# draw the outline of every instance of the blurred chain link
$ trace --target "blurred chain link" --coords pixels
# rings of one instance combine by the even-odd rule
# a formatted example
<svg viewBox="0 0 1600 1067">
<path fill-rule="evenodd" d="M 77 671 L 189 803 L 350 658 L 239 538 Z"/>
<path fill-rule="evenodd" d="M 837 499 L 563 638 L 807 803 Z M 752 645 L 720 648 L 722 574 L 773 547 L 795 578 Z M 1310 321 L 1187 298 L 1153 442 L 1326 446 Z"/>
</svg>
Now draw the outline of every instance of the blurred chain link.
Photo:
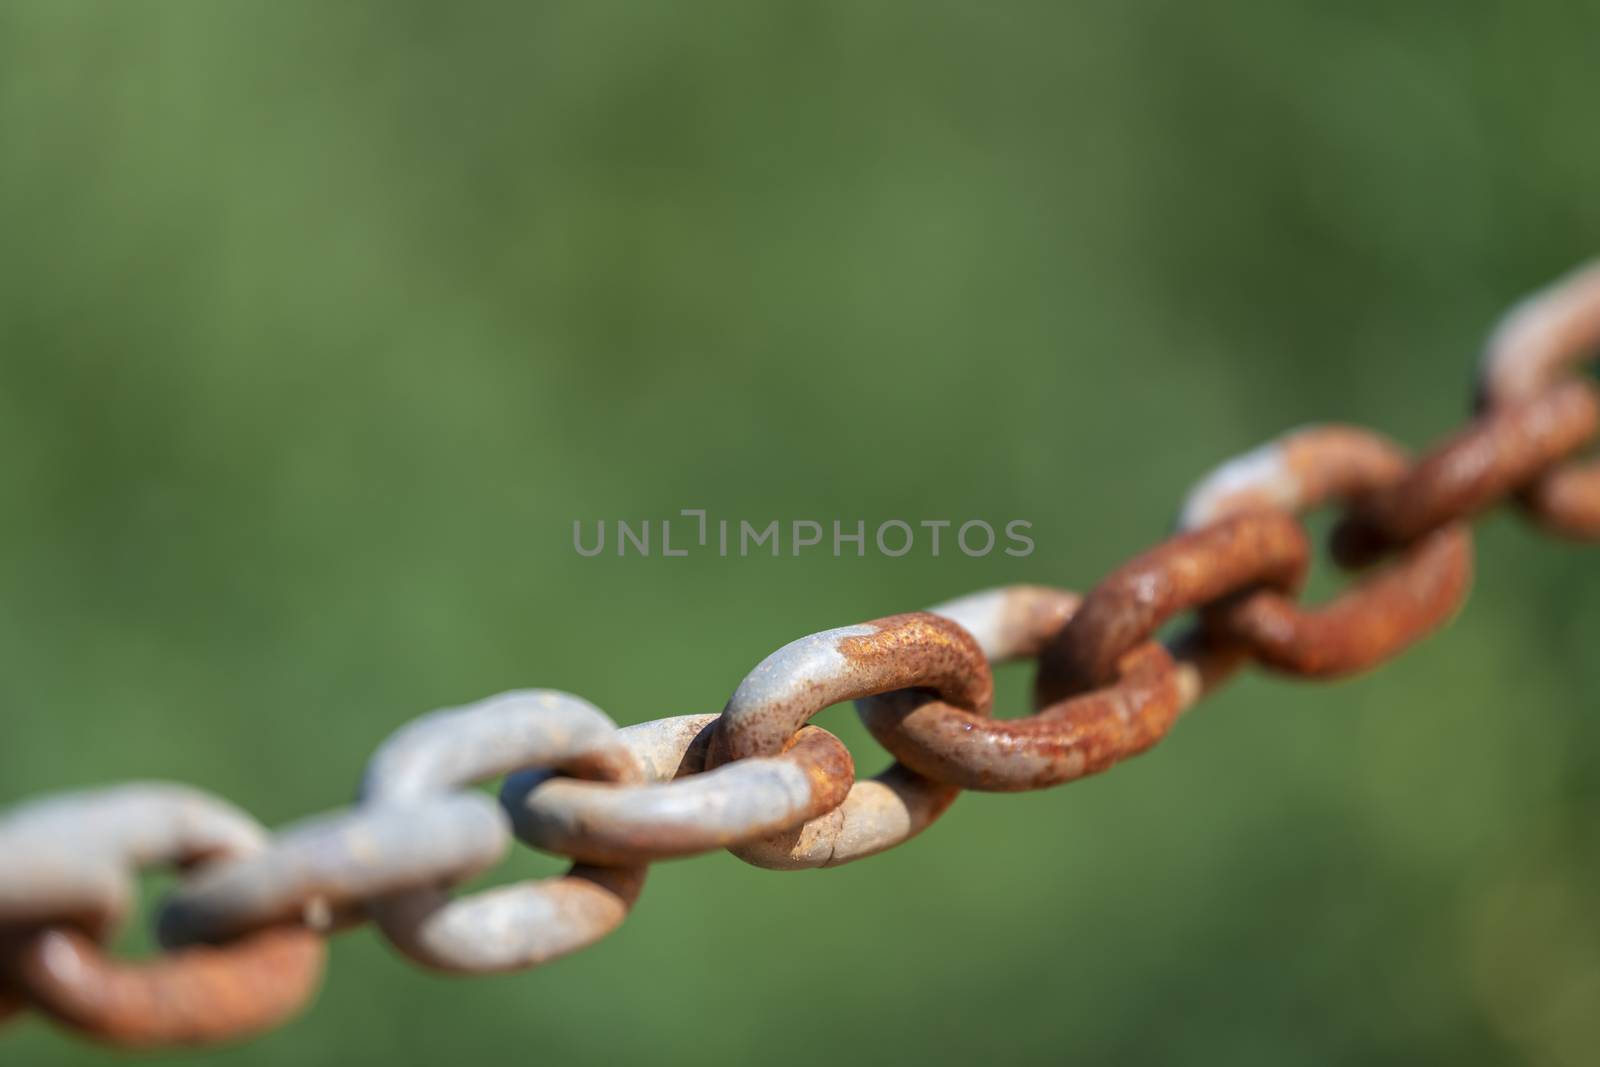
<svg viewBox="0 0 1600 1067">
<path fill-rule="evenodd" d="M 896 847 L 934 823 L 964 789 L 1007 792 L 1045 788 L 1096 773 L 1156 745 L 1185 710 L 1248 662 L 1291 676 L 1326 679 L 1376 667 L 1440 627 L 1463 605 L 1474 568 L 1469 518 L 1509 498 L 1551 533 L 1600 540 L 1600 461 L 1571 458 L 1600 432 L 1600 386 L 1578 374 L 1600 350 L 1600 262 L 1519 303 L 1491 334 L 1477 384 L 1477 417 L 1414 462 L 1388 439 L 1354 426 L 1307 426 L 1216 468 L 1187 495 L 1174 536 L 1129 560 L 1086 594 L 1022 585 L 978 593 L 933 608 L 811 634 L 775 651 L 745 677 L 721 713 L 680 716 L 621 729 L 585 700 L 555 691 L 519 691 L 420 717 L 396 731 L 371 757 L 354 806 L 269 833 L 226 803 L 181 785 L 137 784 L 51 797 L 15 808 L 0 821 L 0 1021 L 29 1006 L 84 1034 L 121 1046 L 161 1047 L 235 1040 L 280 1024 L 307 1004 L 319 983 L 328 935 L 369 918 L 402 954 L 439 971 L 492 972 L 535 966 L 591 944 L 618 927 L 640 893 L 648 863 L 726 848 L 753 865 L 782 870 L 837 866 Z M 161 954 L 145 962 L 115 962 L 102 947 L 134 908 L 134 872 L 150 865 L 177 866 L 183 877 L 156 912 Z M 1378 566 L 1320 608 L 1298 602 L 1313 548 L 1298 516 L 1329 504 L 1342 509 L 1330 550 L 1344 567 Z M 514 839 L 576 861 L 565 875 L 452 897 L 448 889 L 497 865 Z M 895 761 L 874 779 L 858 780 L 846 747 L 809 719 L 846 699 Z M 995 720 L 991 663 L 1038 659 L 1033 714 Z M 1191 625 L 1165 644 L 1156 635 L 1168 621 L 1193 613 Z M 468 786 L 504 777 L 498 802 Z"/>
</svg>

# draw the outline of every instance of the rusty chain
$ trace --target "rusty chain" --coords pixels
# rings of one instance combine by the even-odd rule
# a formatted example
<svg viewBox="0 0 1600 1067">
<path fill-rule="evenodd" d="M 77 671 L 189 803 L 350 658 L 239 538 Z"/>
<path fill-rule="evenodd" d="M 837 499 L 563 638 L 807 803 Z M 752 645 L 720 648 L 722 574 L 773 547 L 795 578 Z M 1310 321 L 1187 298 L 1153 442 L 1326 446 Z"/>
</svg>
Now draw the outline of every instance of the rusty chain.
<svg viewBox="0 0 1600 1067">
<path fill-rule="evenodd" d="M 270 833 L 227 803 L 187 787 L 149 782 L 50 797 L 11 809 L 0 825 L 0 1020 L 29 1006 L 88 1036 L 121 1046 L 191 1045 L 233 1040 L 283 1023 L 314 995 L 330 934 L 369 918 L 400 952 L 435 970 L 488 973 L 535 966 L 590 944 L 618 927 L 639 895 L 649 863 L 726 848 L 753 865 L 782 870 L 838 866 L 900 845 L 937 820 L 962 790 L 1017 791 L 1050 787 L 1101 771 L 1158 743 L 1182 713 L 1248 662 L 1298 678 L 1330 678 L 1374 668 L 1440 627 L 1461 607 L 1471 582 L 1473 547 L 1467 520 L 1507 498 L 1557 535 L 1600 540 L 1600 461 L 1572 458 L 1600 432 L 1600 385 L 1576 373 L 1600 352 L 1600 262 L 1523 301 L 1493 331 L 1479 374 L 1475 419 L 1414 462 L 1387 438 L 1350 426 L 1304 427 L 1215 469 L 1188 494 L 1175 535 L 1117 569 L 1085 596 L 1042 586 L 1006 586 L 931 608 L 804 636 L 767 657 L 739 685 L 721 714 L 680 716 L 620 729 L 599 709 L 567 693 L 525 690 L 430 714 L 402 726 L 374 752 L 353 807 Z M 176 865 L 184 877 L 157 911 L 161 955 L 141 963 L 112 960 L 102 946 L 134 907 L 134 871 L 148 865 Z M 1328 504 L 1342 509 L 1330 550 L 1346 568 L 1382 563 L 1319 608 L 1297 601 L 1313 547 L 1297 516 Z M 452 898 L 447 889 L 495 866 L 515 840 L 575 860 L 567 874 Z M 850 752 L 810 718 L 846 699 L 895 761 L 873 779 L 857 779 Z M 994 719 L 991 663 L 1037 658 L 1034 713 Z M 1166 644 L 1155 637 L 1167 621 L 1192 612 L 1191 627 Z M 465 786 L 504 777 L 498 801 Z"/>
</svg>

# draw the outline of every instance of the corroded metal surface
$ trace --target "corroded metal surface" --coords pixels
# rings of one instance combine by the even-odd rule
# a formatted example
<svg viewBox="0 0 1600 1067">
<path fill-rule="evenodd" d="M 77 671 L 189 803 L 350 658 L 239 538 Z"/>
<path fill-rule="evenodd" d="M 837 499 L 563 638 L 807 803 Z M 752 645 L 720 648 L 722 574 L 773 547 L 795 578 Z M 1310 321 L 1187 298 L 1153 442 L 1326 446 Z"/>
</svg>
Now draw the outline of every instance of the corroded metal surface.
<svg viewBox="0 0 1600 1067">
<path fill-rule="evenodd" d="M 1309 544 L 1296 519 L 1280 511 L 1255 511 L 1230 517 L 1178 535 L 1132 559 L 1096 586 L 1064 629 L 1043 651 L 1035 701 L 1042 706 L 1112 683 L 1125 674 L 1124 655 L 1151 638 L 1163 623 L 1185 611 L 1203 607 L 1239 592 L 1265 586 L 1289 594 L 1299 591 L 1309 560 Z"/>
<path fill-rule="evenodd" d="M 1216 604 L 1204 616 L 1220 647 L 1237 644 L 1263 665 L 1300 676 L 1331 677 L 1362 671 L 1391 658 L 1447 621 L 1464 601 L 1472 571 L 1472 534 L 1459 522 L 1433 531 L 1406 549 L 1386 569 L 1362 579 L 1328 605 L 1308 610 L 1280 591 L 1260 590 Z M 1295 515 L 1329 502 L 1353 502 L 1402 482 L 1409 467 L 1403 452 L 1382 436 L 1350 426 L 1315 426 L 1299 430 L 1221 466 L 1200 482 L 1188 498 L 1179 524 L 1186 530 L 1266 507 Z"/>
<path fill-rule="evenodd" d="M 1020 791 L 1057 785 L 1101 770 L 1156 743 L 1181 710 L 1181 692 L 1171 657 L 1157 645 L 1147 645 L 1128 658 L 1123 674 L 1113 686 L 1053 704 L 1030 716 L 1003 720 L 951 705 L 919 690 L 902 690 L 857 701 L 857 711 L 873 736 L 902 763 L 929 779 L 985 791 Z M 1081 603 L 1076 594 L 1037 586 L 1018 586 L 981 593 L 931 610 L 960 623 L 977 636 L 989 661 L 1000 662 L 1036 656 L 1063 628 Z"/>
<path fill-rule="evenodd" d="M 112 961 L 89 936 L 77 930 L 59 927 L 42 930 L 25 939 L 6 960 L 12 982 L 25 991 L 32 1005 L 82 1034 L 123 1047 L 159 1047 L 213 1044 L 237 1040 L 271 1028 L 300 1012 L 315 993 L 324 967 L 326 948 L 323 939 L 307 929 L 266 929 L 225 947 L 197 946 L 171 952 L 144 963 Z"/>
<path fill-rule="evenodd" d="M 863 718 L 872 734 L 903 763 L 926 776 L 976 790 L 1010 792 L 1046 788 L 1090 775 L 1149 748 L 1163 737 L 1182 709 L 1182 692 L 1171 655 L 1157 643 L 1147 643 L 1122 656 L 1112 683 L 1088 693 L 1062 699 L 1027 717 L 1007 720 L 986 719 L 911 691 L 900 691 L 880 698 L 863 708 Z"/>
<path fill-rule="evenodd" d="M 1591 463 L 1583 465 L 1571 464 L 1538 478 L 1518 494 L 1517 500 L 1545 527 L 1563 536 L 1586 540 L 1600 539 L 1600 468 Z"/>
<path fill-rule="evenodd" d="M 0 1022 L 29 1006 L 100 1040 L 146 1048 L 231 1040 L 276 1024 L 299 1009 L 317 988 L 327 933 L 368 917 L 411 959 L 445 971 L 495 971 L 540 964 L 588 944 L 620 925 L 641 890 L 646 862 L 726 847 L 752 864 L 779 869 L 832 867 L 893 848 L 934 822 L 964 788 L 1010 791 L 1054 785 L 1102 770 L 1157 743 L 1181 713 L 1252 661 L 1303 676 L 1329 676 L 1372 666 L 1429 632 L 1459 607 L 1471 578 L 1470 516 L 1514 498 L 1554 532 L 1600 537 L 1600 464 L 1569 460 L 1600 428 L 1600 387 L 1574 375 L 1600 342 L 1600 264 L 1560 282 L 1507 317 L 1491 341 L 1480 379 L 1481 415 L 1414 465 L 1388 440 L 1349 426 L 1303 428 L 1220 467 L 1196 486 L 1183 507 L 1180 533 L 1115 570 L 1085 597 L 1041 586 L 1004 586 L 913 613 L 811 635 L 775 651 L 742 681 L 721 715 L 682 716 L 619 730 L 592 705 L 556 691 L 523 691 L 422 717 L 398 729 L 371 758 L 356 806 L 266 834 L 245 814 L 184 786 L 138 785 L 29 803 L 0 820 Z M 99 944 L 132 909 L 134 869 L 176 863 L 186 875 L 157 916 L 165 953 L 140 964 L 108 960 Z M 1333 537 L 1335 558 L 1350 565 L 1390 559 L 1330 603 L 1311 610 L 1295 602 L 1310 550 L 1295 513 L 1331 502 L 1347 509 Z M 564 876 L 451 897 L 448 888 L 494 866 L 510 846 L 517 838 L 579 860 Z M 873 779 L 855 780 L 851 755 L 810 717 L 847 699 L 897 761 Z M 1038 657 L 1033 715 L 993 720 L 991 662 Z M 1192 610 L 1198 619 L 1165 646 L 1154 639 L 1162 624 Z M 506 775 L 498 803 L 468 786 Z"/>
<path fill-rule="evenodd" d="M 1404 451 L 1380 435 L 1358 427 L 1330 424 L 1301 427 L 1249 452 L 1220 464 L 1194 486 L 1184 500 L 1177 527 L 1184 530 L 1197 528 L 1227 517 L 1264 507 L 1300 514 L 1330 502 L 1348 501 L 1364 493 L 1397 483 L 1410 466 Z"/>
<path fill-rule="evenodd" d="M 1600 260 L 1580 268 L 1518 304 L 1500 321 L 1485 348 L 1478 385 L 1479 408 L 1490 411 L 1533 399 L 1549 391 L 1568 376 L 1600 358 Z M 1518 499 L 1544 526 L 1565 535 L 1587 539 L 1600 538 L 1600 458 L 1583 463 L 1564 462 L 1538 474 L 1519 494 Z"/>
<path fill-rule="evenodd" d="M 0 977 L 15 997 L 88 1036 L 127 1047 L 204 1044 L 241 1037 L 277 1024 L 302 1008 L 317 988 L 325 958 L 322 939 L 305 930 L 270 930 L 225 947 L 179 950 L 139 963 L 113 961 L 95 943 L 111 934 L 131 905 L 135 871 L 158 864 L 185 867 L 228 862 L 231 857 L 260 852 L 267 838 L 261 826 L 232 806 L 191 788 L 161 783 L 142 784 L 62 796 L 17 809 L 0 828 Z"/>
<path fill-rule="evenodd" d="M 1206 613 L 1207 620 L 1226 641 L 1236 641 L 1248 648 L 1253 660 L 1272 668 L 1302 677 L 1332 678 L 1367 670 L 1394 657 L 1444 624 L 1460 609 L 1471 583 L 1473 551 L 1470 530 L 1455 523 L 1430 534 L 1402 552 L 1394 562 L 1317 609 L 1306 609 L 1285 595 L 1267 590 L 1219 605 Z"/>
<path fill-rule="evenodd" d="M 1600 430 L 1600 386 L 1575 378 L 1526 401 L 1495 407 L 1424 455 L 1401 481 L 1358 502 L 1334 533 L 1334 556 L 1346 565 L 1363 565 L 1448 524 L 1473 517 L 1534 482 L 1545 471 L 1579 449 Z"/>
<path fill-rule="evenodd" d="M 721 716 L 707 754 L 711 765 L 779 752 L 812 716 L 830 705 L 910 687 L 931 691 L 939 702 L 987 716 L 992 699 L 992 680 L 982 648 L 961 625 L 929 612 L 915 612 L 817 633 L 788 644 L 764 660 L 740 683 Z M 741 858 L 758 866 L 785 870 L 837 865 L 889 849 L 923 830 L 955 800 L 956 788 L 923 780 L 913 770 L 896 763 L 871 780 L 855 782 L 840 809 L 775 836 L 730 849 Z"/>
<path fill-rule="evenodd" d="M 789 643 L 766 658 L 741 681 L 725 709 L 709 750 L 712 765 L 734 759 L 775 755 L 814 714 L 834 704 L 913 686 L 935 690 L 949 703 L 986 714 L 992 699 L 992 679 L 983 653 L 972 636 L 958 624 L 929 612 L 912 612 L 816 633 Z"/>
</svg>

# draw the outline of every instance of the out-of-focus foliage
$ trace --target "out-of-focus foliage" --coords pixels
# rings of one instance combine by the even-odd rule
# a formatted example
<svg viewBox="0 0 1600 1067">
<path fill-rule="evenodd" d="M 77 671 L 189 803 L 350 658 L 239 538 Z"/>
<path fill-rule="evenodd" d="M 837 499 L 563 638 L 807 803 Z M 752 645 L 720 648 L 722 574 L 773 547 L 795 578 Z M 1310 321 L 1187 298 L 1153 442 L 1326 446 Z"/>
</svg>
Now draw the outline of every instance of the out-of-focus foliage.
<svg viewBox="0 0 1600 1067">
<path fill-rule="evenodd" d="M 371 746 L 413 714 L 521 685 L 568 687 L 626 721 L 719 708 L 745 670 L 788 639 L 1011 580 L 1082 586 L 1163 534 L 1185 485 L 1215 461 L 1306 420 L 1356 420 L 1420 446 L 1461 419 L 1483 330 L 1510 300 L 1600 249 L 1599 7 L 1590 2 L 1287 2 L 480 4 L 10 1 L 0 6 L 0 698 L 0 800 L 133 776 L 193 780 L 275 823 L 346 802 Z M 1550 542 L 1504 515 L 1485 523 L 1474 600 L 1451 630 L 1378 674 L 1334 687 L 1249 678 L 1193 714 L 1159 749 L 1103 777 L 1037 796 L 966 796 L 925 839 L 867 863 L 814 875 L 769 875 L 722 856 L 658 866 L 629 925 L 594 950 L 529 975 L 460 982 L 414 971 L 366 931 L 339 940 L 322 998 L 304 1019 L 248 1047 L 190 1057 L 217 1064 L 751 1062 L 1497 1063 L 1590 1064 L 1600 1034 L 1597 868 L 1600 551 Z M 732 519 L 1030 519 L 1033 557 L 580 559 L 570 548 L 572 519 L 660 519 L 692 506 Z M 0 1037 L 6 1063 L 109 1062 L 32 1020 Z M 845 707 L 824 714 L 871 774 L 881 759 Z M 553 872 L 557 862 L 523 853 L 495 878 Z M 1021 711 L 1026 673 L 1007 671 L 1001 691 Z"/>
</svg>

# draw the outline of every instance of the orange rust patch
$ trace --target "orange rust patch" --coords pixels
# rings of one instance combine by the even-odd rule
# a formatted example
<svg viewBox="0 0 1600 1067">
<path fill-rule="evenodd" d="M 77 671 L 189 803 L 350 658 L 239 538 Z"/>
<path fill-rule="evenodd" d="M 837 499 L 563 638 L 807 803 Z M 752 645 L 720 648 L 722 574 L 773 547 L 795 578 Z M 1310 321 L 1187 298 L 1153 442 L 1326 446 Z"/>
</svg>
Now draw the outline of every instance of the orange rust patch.
<svg viewBox="0 0 1600 1067">
<path fill-rule="evenodd" d="M 320 936 L 299 927 L 265 930 L 224 946 L 194 946 L 133 965 L 110 960 L 87 934 L 68 928 L 50 928 L 33 935 L 12 958 L 12 981 L 31 1004 L 74 1029 L 108 1043 L 130 1047 L 211 1044 L 250 1035 L 277 1024 L 301 1010 L 318 987 L 325 960 L 325 945 Z"/>
<path fill-rule="evenodd" d="M 1469 518 L 1520 490 L 1528 489 L 1519 499 L 1549 527 L 1577 536 L 1600 537 L 1600 476 L 1579 484 L 1578 490 L 1547 488 L 1579 468 L 1565 467 L 1546 473 L 1549 468 L 1581 448 L 1600 431 L 1600 385 L 1574 378 L 1530 400 L 1492 409 L 1424 456 L 1401 482 L 1362 500 L 1334 531 L 1334 557 L 1347 566 L 1366 565 L 1396 547 L 1410 544 L 1447 524 Z"/>
<path fill-rule="evenodd" d="M 1074 617 L 1043 653 L 1035 691 L 1036 705 L 1042 707 L 1107 684 L 1117 676 L 1117 663 L 1128 651 L 1147 641 L 1163 623 L 1186 610 L 1202 607 L 1240 591 L 1263 586 L 1292 594 L 1301 586 L 1309 563 L 1309 542 L 1297 520 L 1282 511 L 1253 511 L 1180 534 L 1135 557 L 1092 590 Z"/>
<path fill-rule="evenodd" d="M 1007 720 L 987 719 L 912 691 L 897 692 L 862 703 L 862 715 L 870 732 L 908 767 L 932 779 L 984 791 L 1023 791 L 1053 786 L 1099 772 L 1154 745 L 1168 731 L 1183 707 L 1183 693 L 1173 659 L 1159 644 L 1146 643 L 1120 659 L 1115 684 L 1059 702 L 1029 717 Z"/>
<path fill-rule="evenodd" d="M 986 659 L 972 636 L 955 622 L 927 612 L 911 612 L 876 619 L 866 624 L 875 628 L 875 634 L 844 638 L 837 647 L 842 656 L 880 682 L 877 692 L 916 686 L 936 690 L 946 702 L 971 710 L 987 711 L 992 703 L 993 683 Z"/>
</svg>

